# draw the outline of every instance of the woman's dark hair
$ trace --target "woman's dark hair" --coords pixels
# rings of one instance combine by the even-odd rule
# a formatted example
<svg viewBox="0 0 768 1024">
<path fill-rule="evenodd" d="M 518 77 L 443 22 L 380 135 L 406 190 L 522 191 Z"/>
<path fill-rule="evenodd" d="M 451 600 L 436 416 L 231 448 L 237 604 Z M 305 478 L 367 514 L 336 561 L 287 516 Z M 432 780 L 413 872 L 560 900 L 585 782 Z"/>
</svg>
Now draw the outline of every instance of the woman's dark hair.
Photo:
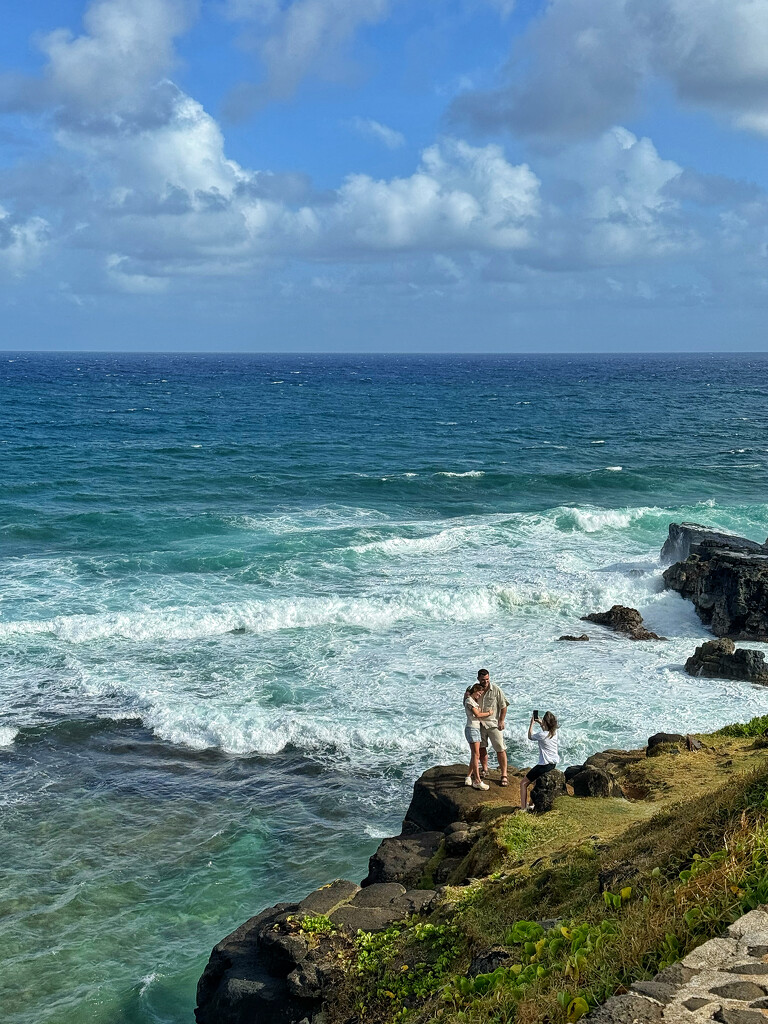
<svg viewBox="0 0 768 1024">
<path fill-rule="evenodd" d="M 558 722 L 556 717 L 551 711 L 547 711 L 543 717 L 542 722 L 543 728 L 548 732 L 550 737 L 554 736 L 558 728 Z"/>
</svg>

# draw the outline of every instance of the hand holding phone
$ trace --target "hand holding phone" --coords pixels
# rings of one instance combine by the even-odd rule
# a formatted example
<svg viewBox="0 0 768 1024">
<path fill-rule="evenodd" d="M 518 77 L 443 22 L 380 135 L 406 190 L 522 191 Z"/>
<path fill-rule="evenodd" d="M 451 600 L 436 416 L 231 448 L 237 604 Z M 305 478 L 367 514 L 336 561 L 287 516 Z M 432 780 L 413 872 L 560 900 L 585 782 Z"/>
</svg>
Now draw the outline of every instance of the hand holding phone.
<svg viewBox="0 0 768 1024">
<path fill-rule="evenodd" d="M 533 713 L 533 719 L 534 721 L 538 721 L 538 710 L 534 710 Z"/>
</svg>

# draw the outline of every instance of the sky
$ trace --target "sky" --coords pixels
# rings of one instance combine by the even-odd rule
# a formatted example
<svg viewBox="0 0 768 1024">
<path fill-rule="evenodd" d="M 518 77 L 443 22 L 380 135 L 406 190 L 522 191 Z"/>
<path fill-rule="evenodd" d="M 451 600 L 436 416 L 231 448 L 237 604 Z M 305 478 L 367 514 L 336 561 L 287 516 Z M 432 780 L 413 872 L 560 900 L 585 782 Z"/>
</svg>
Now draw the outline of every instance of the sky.
<svg viewBox="0 0 768 1024">
<path fill-rule="evenodd" d="M 768 0 L 214 0 L 28 0 L 8 7 L 0 40 L 0 343 L 4 350 L 532 352 L 766 351 L 768 338 Z"/>
</svg>

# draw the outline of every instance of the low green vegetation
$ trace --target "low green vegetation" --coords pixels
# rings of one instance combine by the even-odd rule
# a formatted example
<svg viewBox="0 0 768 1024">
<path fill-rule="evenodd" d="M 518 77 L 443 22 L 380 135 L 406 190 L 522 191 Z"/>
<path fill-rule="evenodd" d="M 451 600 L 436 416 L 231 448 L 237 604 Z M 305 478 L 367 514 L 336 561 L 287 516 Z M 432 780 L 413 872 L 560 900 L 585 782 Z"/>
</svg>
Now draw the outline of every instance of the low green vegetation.
<svg viewBox="0 0 768 1024">
<path fill-rule="evenodd" d="M 714 734 L 715 736 L 734 737 L 756 737 L 765 735 L 768 731 L 768 716 L 760 716 L 752 719 L 747 723 L 736 723 L 728 725 L 724 727 Z"/>
<path fill-rule="evenodd" d="M 435 1020 L 445 1024 L 571 1024 L 612 995 L 670 965 L 746 911 L 768 901 L 768 751 L 749 739 L 761 735 L 768 718 L 753 720 L 739 736 L 725 730 L 708 738 L 706 751 L 656 757 L 640 763 L 635 772 L 638 783 L 648 788 L 648 799 L 635 801 L 560 798 L 553 812 L 541 818 L 506 815 L 487 823 L 486 847 L 497 851 L 487 874 L 469 884 L 445 890 L 442 903 L 427 919 L 413 918 L 377 935 L 358 935 L 339 1012 L 373 1024 L 407 1020 L 417 1024 Z"/>
</svg>

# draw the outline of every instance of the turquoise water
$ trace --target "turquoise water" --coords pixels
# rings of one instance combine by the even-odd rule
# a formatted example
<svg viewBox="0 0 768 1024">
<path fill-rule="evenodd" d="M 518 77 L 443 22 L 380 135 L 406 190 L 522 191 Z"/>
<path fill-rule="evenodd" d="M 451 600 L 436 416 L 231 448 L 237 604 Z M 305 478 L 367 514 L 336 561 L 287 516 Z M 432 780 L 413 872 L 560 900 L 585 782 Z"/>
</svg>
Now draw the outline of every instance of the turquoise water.
<svg viewBox="0 0 768 1024">
<path fill-rule="evenodd" d="M 0 948 L 4 1018 L 19 1024 L 191 1021 L 195 983 L 213 943 L 260 908 L 338 875 L 360 879 L 379 838 L 398 828 L 414 778 L 430 763 L 464 758 L 460 693 L 480 665 L 487 665 L 510 696 L 509 743 L 514 763 L 532 761 L 524 735 L 530 707 L 552 707 L 562 720 L 562 756 L 573 763 L 594 749 L 637 744 L 658 728 L 706 729 L 768 710 L 764 688 L 686 677 L 681 665 L 705 633 L 688 603 L 661 589 L 658 555 L 669 521 L 691 519 L 763 540 L 768 534 L 768 360 L 762 357 L 549 358 L 68 356 L 11 354 L 0 358 L 0 814 Z M 670 644 L 634 644 L 597 633 L 589 645 L 556 645 L 559 633 L 583 630 L 578 616 L 618 601 L 636 606 Z"/>
</svg>

